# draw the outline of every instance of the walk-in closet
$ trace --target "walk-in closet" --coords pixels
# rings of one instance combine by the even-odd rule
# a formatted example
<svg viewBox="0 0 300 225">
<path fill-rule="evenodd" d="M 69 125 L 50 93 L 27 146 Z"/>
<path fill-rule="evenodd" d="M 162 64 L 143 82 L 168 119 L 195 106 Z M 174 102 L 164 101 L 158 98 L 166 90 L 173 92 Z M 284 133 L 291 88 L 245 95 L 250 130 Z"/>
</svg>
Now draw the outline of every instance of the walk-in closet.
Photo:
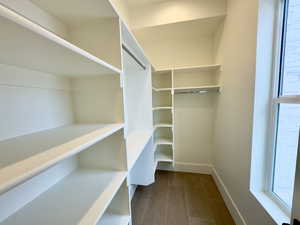
<svg viewBox="0 0 300 225">
<path fill-rule="evenodd" d="M 0 0 L 0 225 L 271 225 L 289 223 L 297 225 L 300 181 L 296 167 L 298 142 L 300 80 L 299 76 L 300 44 L 300 4 L 295 0 L 63 0 Z"/>
</svg>

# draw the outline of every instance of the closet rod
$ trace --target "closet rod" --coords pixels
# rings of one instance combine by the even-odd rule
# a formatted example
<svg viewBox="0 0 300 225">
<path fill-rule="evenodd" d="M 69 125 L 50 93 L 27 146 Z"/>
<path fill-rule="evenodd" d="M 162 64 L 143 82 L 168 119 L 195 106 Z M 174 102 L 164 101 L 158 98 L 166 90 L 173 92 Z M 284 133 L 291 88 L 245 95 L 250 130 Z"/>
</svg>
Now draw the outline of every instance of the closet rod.
<svg viewBox="0 0 300 225">
<path fill-rule="evenodd" d="M 132 53 L 126 45 L 122 44 L 122 49 L 126 52 L 135 60 L 137 64 L 145 70 L 146 70 L 146 66 Z"/>
<path fill-rule="evenodd" d="M 205 91 L 201 90 L 203 91 L 192 91 L 178 92 L 176 93 L 175 91 L 175 94 L 205 94 L 209 92 L 210 91 Z"/>
</svg>

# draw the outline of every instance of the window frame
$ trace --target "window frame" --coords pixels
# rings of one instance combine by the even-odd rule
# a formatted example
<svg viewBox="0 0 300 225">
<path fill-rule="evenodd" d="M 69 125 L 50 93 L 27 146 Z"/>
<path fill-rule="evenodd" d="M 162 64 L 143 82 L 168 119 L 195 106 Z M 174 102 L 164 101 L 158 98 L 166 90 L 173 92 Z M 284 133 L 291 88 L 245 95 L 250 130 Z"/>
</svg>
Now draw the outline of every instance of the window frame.
<svg viewBox="0 0 300 225">
<path fill-rule="evenodd" d="M 268 160 L 266 167 L 267 167 L 266 176 L 266 183 L 265 192 L 272 200 L 276 202 L 283 211 L 289 215 L 291 214 L 291 207 L 278 196 L 273 190 L 276 154 L 276 147 L 278 130 L 279 110 L 281 104 L 300 104 L 300 95 L 289 95 L 283 96 L 282 92 L 284 69 L 285 48 L 285 44 L 287 31 L 287 27 L 288 11 L 289 0 L 276 0 L 278 4 L 277 13 L 275 25 L 274 44 L 272 82 L 272 92 L 270 98 L 270 122 L 269 129 L 270 127 L 267 156 Z"/>
</svg>

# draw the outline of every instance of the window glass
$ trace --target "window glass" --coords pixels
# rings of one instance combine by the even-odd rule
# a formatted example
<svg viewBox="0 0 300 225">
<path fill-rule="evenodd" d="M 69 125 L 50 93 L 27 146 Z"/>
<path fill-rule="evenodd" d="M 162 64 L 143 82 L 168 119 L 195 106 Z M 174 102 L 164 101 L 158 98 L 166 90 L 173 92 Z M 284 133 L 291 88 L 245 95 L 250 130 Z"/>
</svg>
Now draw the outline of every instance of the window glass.
<svg viewBox="0 0 300 225">
<path fill-rule="evenodd" d="M 276 154 L 274 168 L 273 191 L 277 196 L 281 199 L 291 208 L 293 194 L 294 182 L 296 163 L 298 144 L 299 131 L 300 125 L 300 104 L 280 104 L 279 108 L 278 123 L 277 133 L 276 148 Z"/>
<path fill-rule="evenodd" d="M 286 38 L 283 44 L 284 51 L 283 64 L 283 71 L 282 84 L 281 95 L 300 95 L 300 0 L 289 0 L 287 12 Z"/>
</svg>

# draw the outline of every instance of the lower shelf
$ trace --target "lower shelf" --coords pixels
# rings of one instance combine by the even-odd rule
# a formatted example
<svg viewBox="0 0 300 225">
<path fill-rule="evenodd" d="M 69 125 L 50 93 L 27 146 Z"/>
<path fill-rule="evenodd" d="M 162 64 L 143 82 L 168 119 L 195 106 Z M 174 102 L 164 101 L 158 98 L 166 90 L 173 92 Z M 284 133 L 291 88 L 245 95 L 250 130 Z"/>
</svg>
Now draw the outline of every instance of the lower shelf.
<svg viewBox="0 0 300 225">
<path fill-rule="evenodd" d="M 155 148 L 160 145 L 167 145 L 172 146 L 173 144 L 173 143 L 172 139 L 164 138 L 158 138 L 155 142 Z"/>
<path fill-rule="evenodd" d="M 101 219 L 98 223 L 97 225 L 128 225 L 130 221 L 130 216 L 128 215 L 123 215 L 111 213 L 105 213 Z"/>
<path fill-rule="evenodd" d="M 78 169 L 61 181 L 35 199 L 2 222 L 1 225 L 17 225 L 32 224 L 55 225 L 73 225 L 82 224 L 80 225 L 97 224 L 101 216 L 102 216 L 125 179 L 127 174 L 126 172 L 120 171 L 91 170 L 83 169 Z"/>
<path fill-rule="evenodd" d="M 132 168 L 136 161 L 138 159 L 146 145 L 149 141 L 153 134 L 153 131 L 148 131 L 150 132 L 133 132 L 128 135 L 126 139 L 127 153 L 128 166 L 128 170 L 130 170 Z"/>
<path fill-rule="evenodd" d="M 154 129 L 161 128 L 168 128 L 166 127 L 171 128 L 173 127 L 173 124 L 163 123 L 158 123 L 160 124 L 155 124 L 154 127 Z"/>
<path fill-rule="evenodd" d="M 164 149 L 162 150 L 157 150 L 155 153 L 155 160 L 158 162 L 173 162 L 173 154 L 172 154 L 173 152 L 171 150 L 167 149 L 166 150 Z"/>
</svg>

